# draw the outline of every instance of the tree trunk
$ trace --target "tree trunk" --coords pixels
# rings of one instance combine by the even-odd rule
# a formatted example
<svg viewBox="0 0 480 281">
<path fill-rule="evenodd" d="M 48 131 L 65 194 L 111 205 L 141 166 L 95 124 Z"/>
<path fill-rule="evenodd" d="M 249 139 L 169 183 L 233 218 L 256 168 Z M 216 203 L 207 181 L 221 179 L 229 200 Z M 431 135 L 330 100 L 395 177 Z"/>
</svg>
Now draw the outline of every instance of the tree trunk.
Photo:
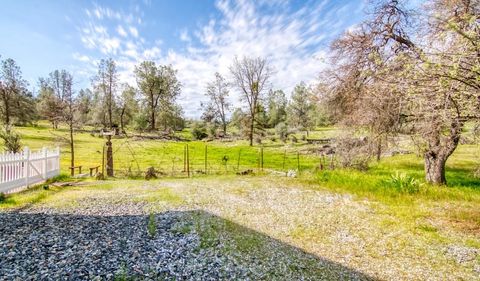
<svg viewBox="0 0 480 281">
<path fill-rule="evenodd" d="M 254 116 L 252 113 L 252 117 L 250 123 L 249 140 L 249 145 L 252 146 L 253 146 L 253 142 L 254 128 Z"/>
<path fill-rule="evenodd" d="M 120 117 L 120 124 L 122 133 L 126 132 L 125 131 L 124 126 L 124 121 L 125 107 L 123 107 L 122 110 Z"/>
<path fill-rule="evenodd" d="M 8 95 L 4 92 L 3 94 L 3 98 L 5 111 L 5 125 L 7 125 L 7 127 L 10 123 L 10 110 L 8 98 L 4 95 Z"/>
<path fill-rule="evenodd" d="M 380 138 L 377 143 L 376 156 L 376 160 L 379 161 L 381 160 L 382 148 L 382 143 Z"/>
<path fill-rule="evenodd" d="M 227 125 L 225 121 L 223 123 L 223 132 L 224 138 L 226 136 L 227 132 Z"/>
<path fill-rule="evenodd" d="M 74 149 L 74 145 L 73 130 L 73 123 L 70 122 L 69 126 L 70 132 L 70 141 L 71 159 L 71 167 L 75 167 Z M 74 176 L 74 169 L 72 168 L 71 171 L 71 176 Z"/>
<path fill-rule="evenodd" d="M 150 119 L 151 123 L 150 130 L 153 131 L 155 130 L 155 121 L 156 123 L 155 116 L 155 109 L 153 105 L 151 108 L 151 119 L 150 117 L 151 121 Z"/>
<path fill-rule="evenodd" d="M 426 181 L 433 184 L 440 185 L 446 185 L 445 168 L 447 157 L 441 154 L 438 154 L 433 151 L 428 151 L 425 155 L 425 173 Z"/>
</svg>

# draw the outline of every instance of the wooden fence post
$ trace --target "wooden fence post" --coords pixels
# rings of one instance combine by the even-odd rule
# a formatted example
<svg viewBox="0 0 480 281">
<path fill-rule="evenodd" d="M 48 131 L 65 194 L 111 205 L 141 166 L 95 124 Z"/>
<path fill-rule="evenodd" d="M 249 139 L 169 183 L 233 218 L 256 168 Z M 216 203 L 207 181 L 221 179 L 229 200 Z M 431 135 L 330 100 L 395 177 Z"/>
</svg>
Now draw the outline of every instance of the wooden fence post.
<svg viewBox="0 0 480 281">
<path fill-rule="evenodd" d="M 262 145 L 261 150 L 261 169 L 263 172 L 264 164 L 264 149 Z"/>
<path fill-rule="evenodd" d="M 285 170 L 286 155 L 286 150 L 285 148 L 283 158 L 283 162 L 282 169 Z"/>
<path fill-rule="evenodd" d="M 207 174 L 207 164 L 208 154 L 207 145 L 205 145 L 205 160 L 204 162 L 205 174 Z"/>
<path fill-rule="evenodd" d="M 186 146 L 186 154 L 187 158 L 186 156 L 187 162 L 186 161 L 187 166 L 187 177 L 190 177 L 190 172 L 189 157 L 189 152 L 188 143 Z"/>
<path fill-rule="evenodd" d="M 30 159 L 30 152 L 28 147 L 25 147 L 23 152 L 24 156 L 24 168 L 25 186 L 29 187 L 29 177 Z"/>
<path fill-rule="evenodd" d="M 187 168 L 186 169 L 187 153 L 187 144 L 184 145 L 183 161 L 184 167 L 183 172 L 186 172 Z"/>
<path fill-rule="evenodd" d="M 241 148 L 240 148 L 238 153 L 237 164 L 237 173 L 239 170 L 240 160 L 241 152 Z"/>
</svg>

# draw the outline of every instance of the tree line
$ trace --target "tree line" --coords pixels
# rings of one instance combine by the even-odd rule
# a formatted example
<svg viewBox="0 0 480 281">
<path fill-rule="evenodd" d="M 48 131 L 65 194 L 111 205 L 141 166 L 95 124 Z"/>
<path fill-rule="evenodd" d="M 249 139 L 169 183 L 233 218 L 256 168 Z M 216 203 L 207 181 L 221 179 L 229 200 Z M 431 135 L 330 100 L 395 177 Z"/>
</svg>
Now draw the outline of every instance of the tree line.
<svg viewBox="0 0 480 281">
<path fill-rule="evenodd" d="M 270 84 L 272 69 L 265 58 L 244 57 L 240 59 L 236 57 L 230 68 L 230 82 L 219 73 L 216 73 L 214 79 L 207 85 L 206 92 L 209 102 L 200 104 L 203 110 L 201 118 L 203 123 L 194 128 L 194 137 L 201 138 L 208 136 L 225 136 L 229 124 L 237 129 L 240 134 L 248 139 L 251 146 L 256 138 L 259 142 L 266 134 L 266 129 L 274 128 L 281 140 L 286 140 L 289 134 L 296 131 L 303 131 L 308 136 L 309 131 L 320 125 L 328 125 L 329 120 L 318 100 L 318 96 L 314 88 L 302 82 L 296 85 L 289 100 L 283 90 L 274 90 Z M 231 90 L 237 90 L 245 106 L 232 108 L 228 98 Z"/>
</svg>

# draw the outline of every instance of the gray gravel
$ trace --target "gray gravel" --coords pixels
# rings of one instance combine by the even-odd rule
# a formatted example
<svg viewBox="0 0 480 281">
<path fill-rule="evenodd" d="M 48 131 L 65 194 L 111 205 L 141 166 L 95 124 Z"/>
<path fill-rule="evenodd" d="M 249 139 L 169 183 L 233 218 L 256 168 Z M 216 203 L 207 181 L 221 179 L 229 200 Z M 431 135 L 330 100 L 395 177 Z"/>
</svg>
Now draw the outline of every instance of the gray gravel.
<svg viewBox="0 0 480 281">
<path fill-rule="evenodd" d="M 180 211 L 170 211 L 155 215 L 156 234 L 152 238 L 148 232 L 148 215 L 142 212 L 142 204 L 127 204 L 87 208 L 68 213 L 58 213 L 54 210 L 37 208 L 16 212 L 0 212 L 0 272 L 0 280 L 111 280 L 123 277 L 144 280 L 277 280 L 359 279 L 370 279 L 368 277 L 324 260 L 317 259 L 295 248 L 282 244 L 275 240 L 268 242 L 274 250 L 266 256 L 232 251 L 226 254 L 226 243 L 221 238 L 203 248 L 201 244 L 201 237 L 193 230 L 195 222 L 192 218 L 201 214 L 208 220 L 211 215 L 202 212 Z M 320 269 L 314 276 L 303 272 L 303 267 L 310 262 L 316 262 Z M 292 258 L 292 252 L 300 257 Z M 181 231 L 187 226 L 188 231 Z"/>
</svg>

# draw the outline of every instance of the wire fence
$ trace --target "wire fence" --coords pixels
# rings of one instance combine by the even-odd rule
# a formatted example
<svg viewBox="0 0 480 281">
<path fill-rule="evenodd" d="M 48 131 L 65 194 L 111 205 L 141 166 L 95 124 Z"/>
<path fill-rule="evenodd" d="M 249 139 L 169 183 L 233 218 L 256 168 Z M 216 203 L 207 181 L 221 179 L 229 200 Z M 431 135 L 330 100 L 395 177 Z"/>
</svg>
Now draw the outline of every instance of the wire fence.
<svg viewBox="0 0 480 281">
<path fill-rule="evenodd" d="M 329 165 L 330 157 L 299 147 L 276 147 L 263 146 L 257 147 L 205 145 L 182 143 L 176 143 L 174 147 L 172 144 L 152 147 L 132 147 L 114 150 L 114 158 L 115 176 L 120 177 L 142 177 L 148 168 L 153 167 L 159 176 L 164 175 L 179 177 L 192 177 L 197 175 L 214 174 L 246 174 L 262 172 L 277 172 L 286 174 L 290 171 L 298 172 L 315 169 L 321 169 Z"/>
</svg>

